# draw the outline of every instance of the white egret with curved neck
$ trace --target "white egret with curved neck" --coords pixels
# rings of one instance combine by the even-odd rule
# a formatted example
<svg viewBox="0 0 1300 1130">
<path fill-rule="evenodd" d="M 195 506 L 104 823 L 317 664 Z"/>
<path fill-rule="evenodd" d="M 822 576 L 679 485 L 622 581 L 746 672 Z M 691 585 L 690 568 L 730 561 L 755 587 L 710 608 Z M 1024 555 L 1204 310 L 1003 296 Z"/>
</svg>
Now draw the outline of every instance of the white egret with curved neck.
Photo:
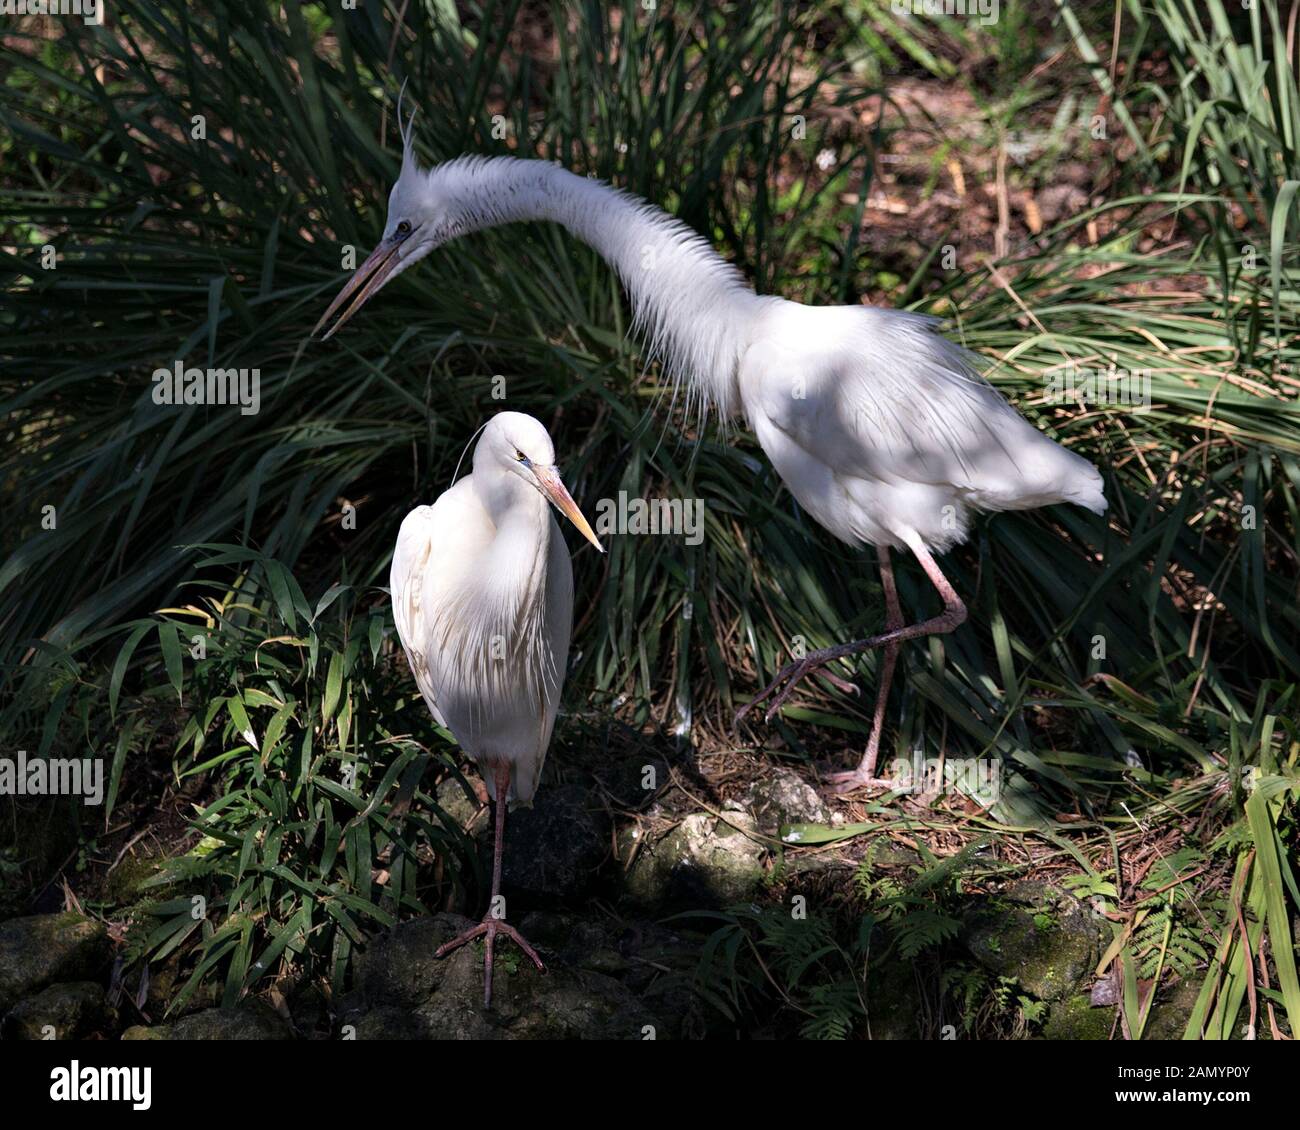
<svg viewBox="0 0 1300 1130">
<path fill-rule="evenodd" d="M 483 922 L 438 949 L 438 957 L 479 936 L 485 937 L 485 1007 L 491 1005 L 494 943 L 497 933 L 513 938 L 540 970 L 545 967 L 536 952 L 499 911 L 505 818 L 508 802 L 531 806 L 549 745 L 565 674 L 572 626 L 573 584 L 570 556 L 548 503 L 563 513 L 598 550 L 599 541 L 559 477 L 551 439 L 541 422 L 522 413 L 504 412 L 491 418 L 475 448 L 472 473 L 455 483 L 430 506 L 418 506 L 403 520 L 392 560 L 390 586 L 396 626 L 412 672 L 428 708 L 478 766 L 496 807 L 491 900 Z"/>
<path fill-rule="evenodd" d="M 554 221 L 597 250 L 615 269 L 631 299 L 636 327 L 693 404 L 714 407 L 724 419 L 742 412 L 785 485 L 803 509 L 841 541 L 878 550 L 886 608 L 884 632 L 796 657 L 738 717 L 769 696 L 768 721 L 803 676 L 815 671 L 841 689 L 855 689 L 823 665 L 870 648 L 884 648 L 872 730 L 859 766 L 831 779 L 841 789 L 886 785 L 874 777 L 891 679 L 901 642 L 957 628 L 966 618 L 966 609 L 933 557 L 966 540 L 972 514 L 1072 502 L 1101 514 L 1107 506 L 1096 467 L 1040 433 L 977 373 L 974 357 L 936 333 L 934 318 L 866 306 L 814 307 L 755 293 L 740 273 L 688 227 L 641 198 L 536 159 L 465 157 L 428 169 L 418 167 L 407 131 L 401 174 L 392 189 L 383 239 L 322 316 L 317 332 L 338 312 L 327 338 L 345 324 L 378 290 L 440 245 L 469 232 L 519 221 Z M 890 551 L 911 550 L 943 600 L 942 613 L 905 625 L 897 597 Z"/>
</svg>

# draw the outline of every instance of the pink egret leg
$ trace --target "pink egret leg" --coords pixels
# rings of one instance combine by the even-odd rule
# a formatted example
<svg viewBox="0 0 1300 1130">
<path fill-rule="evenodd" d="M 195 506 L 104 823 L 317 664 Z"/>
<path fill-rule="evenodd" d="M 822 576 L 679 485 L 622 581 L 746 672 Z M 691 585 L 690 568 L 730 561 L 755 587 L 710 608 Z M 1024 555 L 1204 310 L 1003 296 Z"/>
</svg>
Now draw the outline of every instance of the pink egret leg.
<svg viewBox="0 0 1300 1130">
<path fill-rule="evenodd" d="M 461 946 L 481 936 L 485 937 L 485 975 L 484 1008 L 490 1008 L 492 994 L 494 942 L 498 933 L 511 938 L 532 961 L 539 971 L 545 972 L 545 966 L 534 949 L 515 928 L 495 916 L 501 881 L 505 819 L 510 781 L 510 766 L 503 762 L 494 768 L 496 799 L 494 856 L 491 895 L 488 911 L 482 922 L 439 947 L 434 956 L 441 958 Z"/>
<path fill-rule="evenodd" d="M 765 713 L 765 721 L 770 721 L 802 679 L 825 664 L 876 647 L 886 647 L 929 635 L 949 633 L 967 619 L 966 607 L 950 584 L 929 552 L 921 542 L 915 541 L 910 547 L 944 601 L 944 609 L 939 615 L 915 624 L 887 629 L 883 634 L 815 651 L 783 667 L 767 688 L 737 714 L 736 723 L 740 722 L 752 708 L 775 694 Z M 878 754 L 879 726 L 873 726 L 874 743 L 869 744 L 869 754 L 873 748 Z M 882 719 L 882 705 L 878 697 L 876 717 Z M 892 664 L 887 664 L 888 673 L 892 679 Z M 882 580 L 885 572 L 884 558 L 882 558 Z M 892 579 L 892 564 L 889 569 L 890 583 Z"/>
<path fill-rule="evenodd" d="M 889 785 L 874 776 L 882 738 L 887 702 L 901 645 L 900 640 L 890 640 L 884 647 L 872 727 L 865 753 L 858 766 L 853 770 L 835 773 L 829 777 L 829 783 L 836 792 L 847 792 L 870 786 Z M 904 623 L 898 596 L 889 549 L 883 546 L 879 548 L 880 570 L 886 605 L 886 634 L 902 628 Z"/>
</svg>

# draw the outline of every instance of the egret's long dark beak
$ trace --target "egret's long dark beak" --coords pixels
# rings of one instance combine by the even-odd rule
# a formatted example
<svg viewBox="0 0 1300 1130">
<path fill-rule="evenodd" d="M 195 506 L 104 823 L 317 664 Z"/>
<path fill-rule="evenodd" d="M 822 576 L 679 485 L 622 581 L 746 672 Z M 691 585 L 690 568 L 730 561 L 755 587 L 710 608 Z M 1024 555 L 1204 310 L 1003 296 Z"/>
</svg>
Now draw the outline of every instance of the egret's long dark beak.
<svg viewBox="0 0 1300 1130">
<path fill-rule="evenodd" d="M 530 465 L 542 491 L 555 507 L 571 521 L 583 536 L 601 552 L 605 552 L 596 535 L 578 506 L 562 482 L 557 468 Z"/>
<path fill-rule="evenodd" d="M 327 340 L 345 324 L 384 286 L 400 262 L 397 252 L 410 233 L 385 239 L 359 267 L 327 309 L 313 331 L 313 336 L 319 334 L 322 328 L 338 310 L 344 311 L 322 340 Z"/>
</svg>

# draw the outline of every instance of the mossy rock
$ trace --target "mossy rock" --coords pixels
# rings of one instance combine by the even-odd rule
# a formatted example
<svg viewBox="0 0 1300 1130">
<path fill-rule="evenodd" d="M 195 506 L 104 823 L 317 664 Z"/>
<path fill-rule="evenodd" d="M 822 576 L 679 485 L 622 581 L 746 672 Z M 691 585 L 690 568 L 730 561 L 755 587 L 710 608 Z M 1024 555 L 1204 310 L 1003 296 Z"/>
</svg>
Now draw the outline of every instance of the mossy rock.
<svg viewBox="0 0 1300 1130">
<path fill-rule="evenodd" d="M 439 990 L 446 971 L 446 963 L 432 958 L 436 949 L 457 934 L 448 922 L 461 920 L 458 915 L 440 914 L 411 920 L 371 939 L 355 961 L 355 981 L 359 994 L 369 1006 L 392 1007 L 409 1013 Z"/>
<path fill-rule="evenodd" d="M 643 843 L 627 875 L 626 888 L 631 901 L 642 906 L 682 905 L 697 908 L 701 906 L 723 906 L 748 900 L 762 887 L 767 875 L 765 867 L 766 849 L 759 839 L 756 821 L 747 811 L 726 811 L 720 818 L 705 812 L 690 814 L 656 843 Z M 632 845 L 625 835 L 619 854 L 630 853 Z"/>
<path fill-rule="evenodd" d="M 480 947 L 466 946 L 447 958 L 450 967 L 439 993 L 415 1011 L 414 1018 L 422 1037 L 433 1039 L 529 1039 L 644 1040 L 648 1031 L 657 1035 L 664 1030 L 662 1023 L 616 980 L 593 971 L 553 968 L 543 975 L 525 961 L 516 961 L 514 971 L 499 963 L 495 974 L 492 1009 L 482 1008 L 484 967 Z"/>
<path fill-rule="evenodd" d="M 561 784 L 539 793 L 535 806 L 513 810 L 507 820 L 506 844 L 502 872 L 502 889 L 513 907 L 513 896 L 519 896 L 524 905 L 549 905 L 561 900 L 580 900 L 592 893 L 599 879 L 599 869 L 610 853 L 609 816 L 592 793 L 576 784 Z M 490 874 L 491 836 L 483 837 L 485 871 Z M 508 917 L 518 911 L 506 911 Z"/>
<path fill-rule="evenodd" d="M 288 1025 L 273 1009 L 258 1000 L 247 1000 L 231 1008 L 211 1008 L 192 1013 L 170 1024 L 163 1024 L 145 1028 L 138 1026 L 128 1029 L 123 1035 L 122 1039 L 141 1040 L 284 1040 L 292 1038 Z"/>
<path fill-rule="evenodd" d="M 1091 909 L 1069 895 L 1044 887 L 1033 900 L 1015 896 L 990 899 L 965 918 L 964 939 L 967 949 L 981 965 L 1000 976 L 1012 978 L 1023 992 L 1042 1001 L 1061 1001 L 1075 995 L 1090 978 L 1101 953 L 1103 941 L 1102 923 Z"/>
<path fill-rule="evenodd" d="M 406 923 L 372 941 L 357 963 L 358 990 L 342 1003 L 340 1031 L 344 1039 L 573 1039 L 638 1040 L 667 1033 L 663 1023 L 620 980 L 592 970 L 575 968 L 555 959 L 538 936 L 549 970 L 538 972 L 508 939 L 497 939 L 492 1008 L 483 1008 L 483 953 L 481 941 L 464 946 L 441 960 L 434 956 L 437 947 L 471 926 L 470 920 L 446 913 Z"/>
<path fill-rule="evenodd" d="M 701 1033 L 707 1022 L 700 1001 L 691 990 L 689 978 L 664 976 L 664 969 L 695 971 L 708 935 L 670 927 L 664 923 L 635 919 L 608 922 L 566 912 L 533 912 L 519 923 L 524 936 L 548 953 L 551 963 L 615 978 L 669 1028 L 657 1028 L 657 1038 L 678 1038 L 686 1029 Z"/>
<path fill-rule="evenodd" d="M 73 982 L 51 985 L 35 995 L 20 1002 L 4 1017 L 3 1032 L 5 1039 L 28 1040 L 73 1040 L 83 1038 L 100 1027 L 106 1016 L 104 988 L 95 982 Z"/>
<path fill-rule="evenodd" d="M 1181 1040 L 1194 1009 L 1201 990 L 1200 982 L 1184 980 L 1158 994 L 1152 1008 L 1142 1037 L 1147 1040 Z M 1266 1022 L 1260 1028 L 1267 1031 Z"/>
<path fill-rule="evenodd" d="M 120 1038 L 125 1041 L 162 1041 L 170 1038 L 166 1026 L 152 1027 L 141 1025 L 136 1025 L 126 1028 Z"/>
<path fill-rule="evenodd" d="M 916 970 L 910 962 L 892 961 L 874 973 L 869 984 L 867 1004 L 870 1035 L 874 1040 L 916 1040 L 926 1037 L 919 1027 L 923 1013 L 921 994 L 916 982 Z"/>
<path fill-rule="evenodd" d="M 163 860 L 126 857 L 113 870 L 108 877 L 106 888 L 106 896 L 115 906 L 127 906 L 142 901 L 164 900 L 167 896 L 167 886 L 162 884 L 154 887 L 145 887 L 146 883 L 156 878 L 161 872 Z"/>
<path fill-rule="evenodd" d="M 18 918 L 0 924 L 0 1016 L 21 1000 L 35 994 L 53 982 L 84 981 L 98 978 L 105 970 L 112 952 L 105 925 L 74 912 Z"/>
<path fill-rule="evenodd" d="M 1094 1007 L 1089 993 L 1081 993 L 1052 1003 L 1042 1035 L 1046 1040 L 1109 1040 L 1115 1019 L 1115 1010 L 1113 1006 Z"/>
</svg>

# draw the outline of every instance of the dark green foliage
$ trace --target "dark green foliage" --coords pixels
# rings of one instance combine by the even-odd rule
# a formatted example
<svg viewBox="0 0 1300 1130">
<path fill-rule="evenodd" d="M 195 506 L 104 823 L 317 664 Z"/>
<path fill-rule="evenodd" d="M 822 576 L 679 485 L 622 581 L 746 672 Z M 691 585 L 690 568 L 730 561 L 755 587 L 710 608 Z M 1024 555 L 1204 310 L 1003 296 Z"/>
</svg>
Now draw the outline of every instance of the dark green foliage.
<svg viewBox="0 0 1300 1130">
<path fill-rule="evenodd" d="M 1094 162 L 1101 201 L 992 265 L 964 252 L 952 271 L 928 256 L 891 294 L 948 320 L 950 334 L 989 359 L 991 378 L 1039 428 L 1102 466 L 1112 510 L 1104 522 L 1069 508 L 992 517 L 944 565 L 973 610 L 970 625 L 941 643 L 906 648 L 884 752 L 990 758 L 1005 769 L 998 820 L 1061 838 L 1060 812 L 1108 834 L 1172 805 L 1255 870 L 1239 884 L 1249 928 L 1286 940 L 1294 912 L 1300 433 L 1294 223 L 1300 107 L 1274 3 L 1232 20 L 1223 3 L 1126 2 L 1119 89 L 1103 64 L 1112 15 L 1062 1 L 1051 16 L 1079 85 L 1062 92 L 1033 74 L 1022 11 L 989 33 L 966 21 L 900 22 L 881 4 L 743 6 L 430 4 L 378 6 L 119 1 L 109 31 L 69 23 L 57 40 L 7 34 L 0 103 L 5 301 L 0 311 L 4 563 L 0 567 L 0 735 L 40 754 L 88 747 L 110 760 L 108 813 L 167 778 L 195 788 L 203 843 L 179 863 L 138 954 L 201 939 L 203 966 L 235 994 L 284 961 L 337 971 L 358 934 L 421 904 L 413 858 L 457 853 L 417 786 L 430 722 L 378 644 L 388 627 L 382 582 L 401 515 L 446 487 L 475 428 L 503 406 L 533 412 L 549 426 L 578 501 L 659 494 L 705 501 L 705 540 L 614 537 L 607 559 L 576 555 L 579 618 L 568 698 L 709 743 L 800 634 L 812 648 L 871 631 L 883 617 L 869 557 L 836 543 L 798 511 L 749 437 L 683 419 L 627 329 L 627 309 L 608 267 L 559 231 L 533 226 L 472 236 L 401 278 L 335 341 L 307 337 L 341 279 L 341 250 L 375 242 L 398 158 L 392 109 L 402 80 L 417 104 L 417 150 L 429 161 L 469 152 L 533 154 L 614 181 L 678 213 L 768 291 L 812 301 L 854 301 L 881 266 L 859 239 L 885 133 L 841 126 L 880 84 L 910 67 L 950 76 L 967 48 L 985 62 L 970 82 L 989 119 L 984 149 L 1046 99 L 1073 100 L 1052 127 L 1051 155 Z M 710 952 L 734 988 L 709 992 L 735 1015 L 772 985 L 746 955 L 762 954 L 810 1035 L 852 1032 L 867 936 L 918 960 L 950 944 L 949 874 L 929 859 L 915 881 L 873 891 L 870 929 L 855 916 L 793 932 L 786 910 L 736 918 Z M 261 412 L 157 406 L 151 374 L 176 363 L 261 369 Z M 1044 403 L 1044 385 L 1062 364 L 1150 374 L 1150 410 Z M 871 705 L 818 688 L 775 723 L 783 741 L 857 744 Z M 1145 976 L 1168 931 L 1165 967 L 1204 966 L 1186 904 L 1155 893 L 1131 972 Z M 1235 970 L 1196 1020 L 1231 1033 L 1244 995 L 1245 949 L 1235 942 L 1210 956 Z M 925 578 L 904 564 L 899 585 L 910 615 L 934 607 Z M 1178 83 L 1148 83 L 1140 63 L 1167 46 Z M 534 23 L 559 36 L 553 59 L 518 47 Z M 1300 1016 L 1300 989 L 1284 955 L 1278 992 Z M 1089 896 L 1117 897 L 1114 871 L 1084 878 Z M 1077 124 L 1097 109 L 1110 132 L 1096 145 Z M 976 980 L 957 976 L 949 988 L 968 1014 Z M 207 658 L 189 656 L 198 628 L 209 634 Z M 812 172 L 821 148 L 834 149 L 833 171 Z M 191 918 L 191 893 L 207 898 L 208 916 Z M 507 377 L 507 401 L 492 399 L 493 375 Z M 869 692 L 876 656 L 857 671 Z"/>
<path fill-rule="evenodd" d="M 912 966 L 933 971 L 935 1011 L 947 1002 L 968 1031 L 995 1018 L 979 1015 L 979 990 L 988 988 L 988 977 L 951 944 L 959 934 L 962 884 L 1001 870 L 979 860 L 984 845 L 978 841 L 942 861 L 918 842 L 921 861 L 902 869 L 881 870 L 875 861 L 881 840 L 873 840 L 855 876 L 860 899 L 851 906 L 819 903 L 805 895 L 787 895 L 787 905 L 730 907 L 726 912 L 686 916 L 720 923 L 704 948 L 694 983 L 696 991 L 729 1018 L 741 1018 L 764 1002 L 777 1006 L 785 1019 L 798 1021 L 798 1033 L 805 1038 L 846 1038 L 898 996 L 897 970 L 909 979 Z M 919 1005 L 909 1000 L 901 1006 L 915 1014 Z"/>
<path fill-rule="evenodd" d="M 207 977 L 224 976 L 226 1004 L 287 966 L 342 977 L 354 945 L 404 912 L 428 912 L 416 884 L 419 865 L 440 854 L 451 866 L 471 853 L 458 825 L 442 821 L 431 797 L 419 790 L 432 755 L 418 740 L 389 728 L 408 720 L 422 735 L 433 728 L 422 701 L 390 661 L 392 626 L 387 607 L 372 609 L 373 595 L 339 583 L 310 603 L 292 574 L 277 562 L 239 547 L 211 545 L 196 566 L 205 573 L 238 569 L 236 584 L 199 581 L 186 589 L 187 606 L 129 624 L 106 686 L 81 685 L 89 716 L 107 725 L 107 713 L 148 749 L 168 741 L 164 703 L 178 700 L 187 719 L 169 741 L 178 784 L 198 776 L 211 800 L 193 808 L 193 846 L 143 885 L 166 896 L 139 906 L 127 957 L 161 961 L 187 941 L 198 942 L 192 973 L 171 1007 L 180 1010 Z M 150 637 L 164 641 L 151 662 L 131 666 L 129 659 Z M 123 692 L 123 676 L 129 667 L 140 683 Z M 122 770 L 114 765 L 114 789 Z"/>
</svg>

